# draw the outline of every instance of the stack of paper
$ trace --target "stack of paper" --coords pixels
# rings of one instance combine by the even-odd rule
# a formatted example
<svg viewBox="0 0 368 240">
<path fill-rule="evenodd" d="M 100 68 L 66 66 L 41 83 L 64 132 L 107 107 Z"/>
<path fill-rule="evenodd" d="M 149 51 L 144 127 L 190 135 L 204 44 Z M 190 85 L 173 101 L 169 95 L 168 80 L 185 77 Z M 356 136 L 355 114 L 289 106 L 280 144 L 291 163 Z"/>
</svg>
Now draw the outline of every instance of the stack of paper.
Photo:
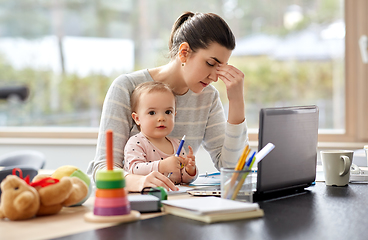
<svg viewBox="0 0 368 240">
<path fill-rule="evenodd" d="M 193 198 L 173 200 L 168 200 L 162 201 L 164 209 L 164 211 L 174 215 L 192 219 L 209 223 L 242 219 L 251 218 L 262 217 L 264 213 L 257 203 L 251 203 L 241 202 L 215 197 L 203 197 L 199 198 Z"/>
</svg>

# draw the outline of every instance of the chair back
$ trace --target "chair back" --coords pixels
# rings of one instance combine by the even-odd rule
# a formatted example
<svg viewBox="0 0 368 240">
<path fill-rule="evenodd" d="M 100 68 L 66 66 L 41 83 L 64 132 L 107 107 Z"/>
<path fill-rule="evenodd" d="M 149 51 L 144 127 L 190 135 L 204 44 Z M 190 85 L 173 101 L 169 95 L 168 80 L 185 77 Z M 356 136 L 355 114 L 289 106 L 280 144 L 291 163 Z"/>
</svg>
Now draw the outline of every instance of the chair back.
<svg viewBox="0 0 368 240">
<path fill-rule="evenodd" d="M 24 150 L 20 151 L 16 151 L 1 155 L 0 158 L 0 166 L 6 167 L 10 166 L 11 167 L 28 167 L 33 168 L 38 170 L 44 168 L 46 161 L 44 154 L 38 151 L 30 150 Z"/>
</svg>

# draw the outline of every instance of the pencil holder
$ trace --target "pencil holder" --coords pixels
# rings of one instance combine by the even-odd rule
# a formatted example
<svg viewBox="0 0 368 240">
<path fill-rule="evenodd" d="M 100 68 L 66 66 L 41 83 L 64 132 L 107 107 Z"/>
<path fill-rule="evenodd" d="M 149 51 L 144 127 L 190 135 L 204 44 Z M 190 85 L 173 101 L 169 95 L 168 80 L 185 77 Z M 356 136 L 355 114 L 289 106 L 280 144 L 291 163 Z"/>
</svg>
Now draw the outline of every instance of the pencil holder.
<svg viewBox="0 0 368 240">
<path fill-rule="evenodd" d="M 221 198 L 229 199 L 238 201 L 249 202 L 253 202 L 252 174 L 252 170 L 235 170 L 231 168 L 221 168 Z"/>
</svg>

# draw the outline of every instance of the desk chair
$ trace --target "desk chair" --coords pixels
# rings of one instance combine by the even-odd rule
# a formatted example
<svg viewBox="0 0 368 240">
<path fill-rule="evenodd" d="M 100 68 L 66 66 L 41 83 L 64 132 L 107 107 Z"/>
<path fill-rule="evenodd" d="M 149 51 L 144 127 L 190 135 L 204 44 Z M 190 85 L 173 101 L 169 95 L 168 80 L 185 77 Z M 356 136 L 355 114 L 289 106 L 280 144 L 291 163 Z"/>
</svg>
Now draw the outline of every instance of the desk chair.
<svg viewBox="0 0 368 240">
<path fill-rule="evenodd" d="M 5 168 L 23 167 L 27 167 L 32 168 L 37 170 L 42 169 L 43 169 L 46 162 L 46 158 L 45 158 L 44 154 L 38 151 L 28 150 L 20 150 L 22 151 L 17 151 L 8 153 L 0 156 L 0 166 L 7 167 Z"/>
<path fill-rule="evenodd" d="M 15 96 L 21 100 L 21 101 L 25 101 L 29 95 L 29 91 L 28 87 L 24 86 L 6 86 L 4 87 L 0 87 L 0 99 L 7 99 L 13 96 Z"/>
<path fill-rule="evenodd" d="M 26 178 L 27 175 L 29 175 L 30 182 L 32 181 L 34 177 L 38 174 L 38 170 L 34 168 L 30 167 L 17 167 L 22 170 L 22 175 L 23 179 Z M 13 167 L 7 167 L 1 170 L 0 171 L 0 184 L 8 175 L 12 175 L 13 171 Z M 19 172 L 16 172 L 16 175 L 19 176 Z M 0 187 L 0 197 L 2 192 Z"/>
</svg>

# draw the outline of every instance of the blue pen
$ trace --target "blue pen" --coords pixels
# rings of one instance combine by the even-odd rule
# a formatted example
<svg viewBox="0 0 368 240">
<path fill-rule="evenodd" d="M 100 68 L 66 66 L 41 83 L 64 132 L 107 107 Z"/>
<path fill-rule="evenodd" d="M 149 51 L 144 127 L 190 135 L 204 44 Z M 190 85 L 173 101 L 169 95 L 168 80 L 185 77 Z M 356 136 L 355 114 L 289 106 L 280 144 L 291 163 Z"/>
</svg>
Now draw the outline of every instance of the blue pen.
<svg viewBox="0 0 368 240">
<path fill-rule="evenodd" d="M 220 172 L 209 173 L 205 172 L 207 173 L 198 175 L 198 177 L 210 177 L 219 176 L 220 174 Z"/>
<path fill-rule="evenodd" d="M 185 134 L 180 142 L 179 146 L 175 155 L 177 158 L 179 156 L 185 140 Z"/>
<path fill-rule="evenodd" d="M 246 177 L 248 176 L 249 172 L 247 172 L 240 175 L 238 177 L 238 185 L 234 185 L 232 190 L 229 191 L 229 193 L 226 198 L 234 200 L 236 195 L 239 190 L 240 189 L 236 190 L 240 186 L 242 185 Z M 244 166 L 242 170 L 245 171 L 249 170 L 252 166 L 253 161 L 255 157 L 256 152 L 252 152 L 254 153 L 249 158 Z"/>
<path fill-rule="evenodd" d="M 253 152 L 253 153 L 249 159 L 248 160 L 246 164 L 245 165 L 243 170 L 249 170 L 249 168 L 253 160 L 256 153 L 257 152 Z"/>
</svg>

